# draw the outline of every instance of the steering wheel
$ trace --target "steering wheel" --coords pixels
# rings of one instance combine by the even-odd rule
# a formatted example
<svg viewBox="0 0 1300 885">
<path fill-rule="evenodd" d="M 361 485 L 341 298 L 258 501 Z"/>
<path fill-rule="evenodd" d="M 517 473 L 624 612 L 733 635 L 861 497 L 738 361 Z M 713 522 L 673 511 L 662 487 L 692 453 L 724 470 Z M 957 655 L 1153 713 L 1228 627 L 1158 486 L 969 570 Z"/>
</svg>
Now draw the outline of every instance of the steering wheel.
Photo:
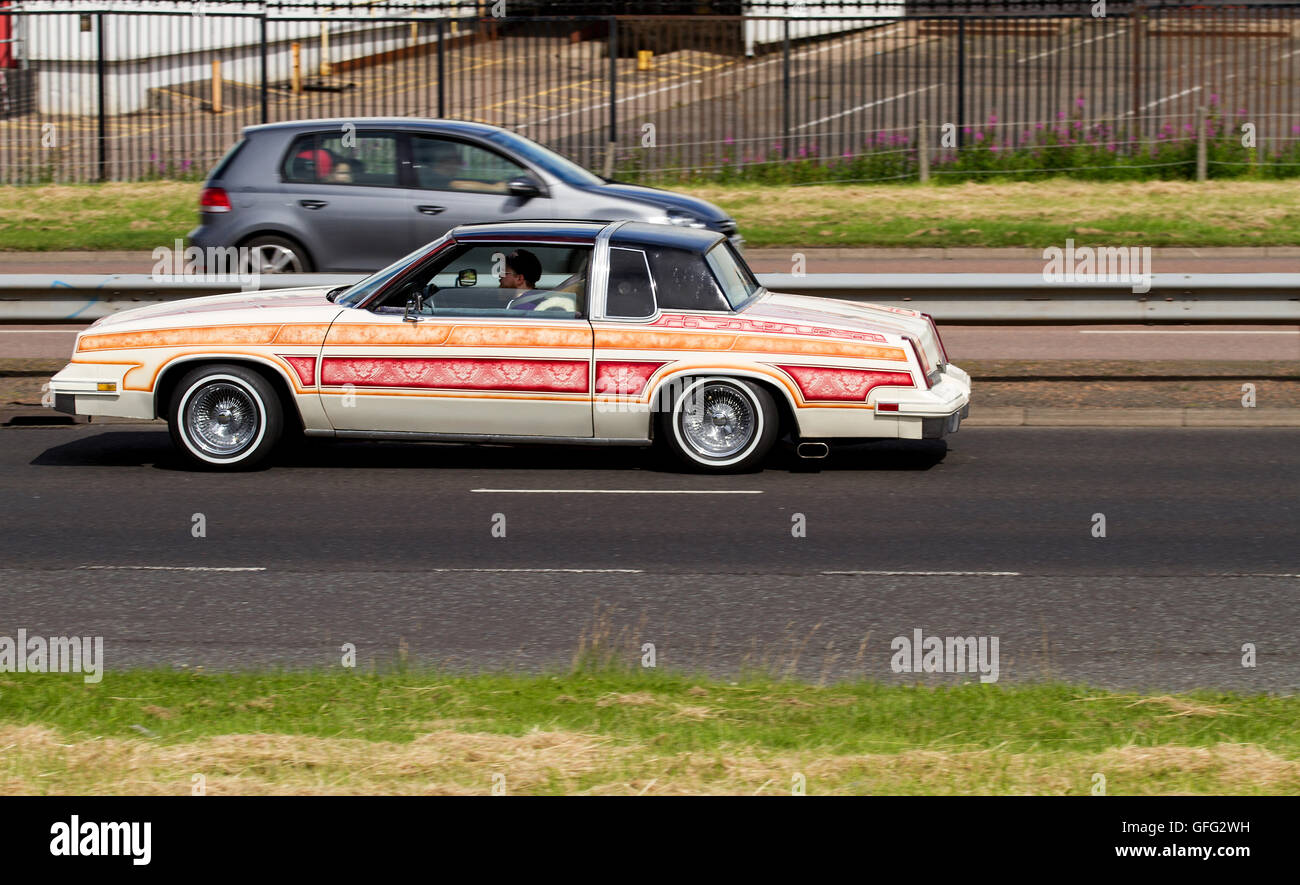
<svg viewBox="0 0 1300 885">
<path fill-rule="evenodd" d="M 423 313 L 427 312 L 432 314 L 436 308 L 434 296 L 440 289 L 431 281 L 421 290 L 420 301 L 420 312 Z"/>
</svg>

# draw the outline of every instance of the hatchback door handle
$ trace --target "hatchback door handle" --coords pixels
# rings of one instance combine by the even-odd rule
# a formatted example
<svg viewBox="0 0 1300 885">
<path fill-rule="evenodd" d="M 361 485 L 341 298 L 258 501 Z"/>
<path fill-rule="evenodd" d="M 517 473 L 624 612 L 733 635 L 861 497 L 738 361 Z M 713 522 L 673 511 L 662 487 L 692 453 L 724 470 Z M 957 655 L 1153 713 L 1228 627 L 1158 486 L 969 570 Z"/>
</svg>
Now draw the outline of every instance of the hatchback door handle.
<svg viewBox="0 0 1300 885">
<path fill-rule="evenodd" d="M 307 209 L 314 210 L 327 206 L 327 201 L 321 200 L 304 199 L 299 201 L 301 206 Z"/>
<path fill-rule="evenodd" d="M 446 207 L 433 205 L 420 205 L 416 207 L 420 213 L 428 215 L 437 215 L 444 211 Z"/>
</svg>

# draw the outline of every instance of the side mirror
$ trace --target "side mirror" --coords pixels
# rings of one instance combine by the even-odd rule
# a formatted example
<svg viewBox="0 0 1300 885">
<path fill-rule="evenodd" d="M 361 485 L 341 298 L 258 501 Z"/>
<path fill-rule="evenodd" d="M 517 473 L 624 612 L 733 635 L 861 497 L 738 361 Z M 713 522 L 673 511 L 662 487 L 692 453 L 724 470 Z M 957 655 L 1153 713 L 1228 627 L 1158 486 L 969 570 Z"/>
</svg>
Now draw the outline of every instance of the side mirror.
<svg viewBox="0 0 1300 885">
<path fill-rule="evenodd" d="M 419 322 L 420 300 L 418 297 L 412 297 L 407 300 L 403 318 L 404 322 Z"/>
<path fill-rule="evenodd" d="M 538 196 L 541 192 L 539 185 L 532 179 L 527 176 L 519 176 L 507 182 L 507 189 L 510 194 L 525 200 Z"/>
<path fill-rule="evenodd" d="M 457 287 L 473 287 L 477 285 L 477 274 L 475 270 L 471 269 L 462 269 L 457 276 Z"/>
</svg>

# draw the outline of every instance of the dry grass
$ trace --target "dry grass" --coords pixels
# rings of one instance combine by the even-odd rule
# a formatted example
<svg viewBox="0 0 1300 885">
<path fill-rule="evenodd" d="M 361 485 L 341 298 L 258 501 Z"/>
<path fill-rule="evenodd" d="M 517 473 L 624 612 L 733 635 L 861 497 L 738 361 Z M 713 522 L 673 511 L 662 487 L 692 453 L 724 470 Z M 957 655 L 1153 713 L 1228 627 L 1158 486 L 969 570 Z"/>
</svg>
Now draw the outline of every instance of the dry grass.
<svg viewBox="0 0 1300 885">
<path fill-rule="evenodd" d="M 813 751 L 779 752 L 732 745 L 699 752 L 663 753 L 654 740 L 613 739 L 578 732 L 537 730 L 516 736 L 436 729 L 407 743 L 270 734 L 224 735 L 169 745 L 146 739 L 93 739 L 68 742 L 54 731 L 40 726 L 0 727 L 0 794 L 189 794 L 195 774 L 203 775 L 208 795 L 392 794 L 467 795 L 490 793 L 494 775 L 505 775 L 506 792 L 629 795 L 787 793 L 797 772 L 805 777 L 809 794 L 1087 794 L 1093 772 L 1105 773 L 1110 793 L 1185 793 L 1195 781 L 1198 792 L 1282 794 L 1300 792 L 1300 763 L 1254 746 L 1222 743 L 1207 748 L 1130 746 L 1093 753 L 910 750 L 896 754 L 840 754 Z"/>
</svg>

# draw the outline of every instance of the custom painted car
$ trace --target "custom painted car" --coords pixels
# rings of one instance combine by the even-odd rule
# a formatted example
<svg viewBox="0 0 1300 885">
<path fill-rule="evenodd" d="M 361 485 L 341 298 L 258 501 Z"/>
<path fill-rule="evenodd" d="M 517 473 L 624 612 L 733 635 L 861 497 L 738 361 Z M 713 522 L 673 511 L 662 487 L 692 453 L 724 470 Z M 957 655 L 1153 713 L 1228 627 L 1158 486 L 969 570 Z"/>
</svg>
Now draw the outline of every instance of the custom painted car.
<svg viewBox="0 0 1300 885">
<path fill-rule="evenodd" d="M 779 438 L 789 439 L 802 457 L 823 457 L 834 442 L 874 438 L 933 439 L 957 430 L 970 402 L 970 376 L 948 361 L 934 321 L 919 312 L 854 302 L 767 292 L 721 232 L 635 222 L 604 223 L 549 221 L 463 225 L 351 287 L 298 289 L 204 297 L 124 311 L 99 320 L 79 335 L 72 360 L 50 383 L 57 409 L 75 414 L 167 419 L 176 445 L 197 466 L 244 469 L 264 460 L 285 434 L 378 439 L 665 446 L 688 468 L 719 473 L 754 469 Z"/>
</svg>

